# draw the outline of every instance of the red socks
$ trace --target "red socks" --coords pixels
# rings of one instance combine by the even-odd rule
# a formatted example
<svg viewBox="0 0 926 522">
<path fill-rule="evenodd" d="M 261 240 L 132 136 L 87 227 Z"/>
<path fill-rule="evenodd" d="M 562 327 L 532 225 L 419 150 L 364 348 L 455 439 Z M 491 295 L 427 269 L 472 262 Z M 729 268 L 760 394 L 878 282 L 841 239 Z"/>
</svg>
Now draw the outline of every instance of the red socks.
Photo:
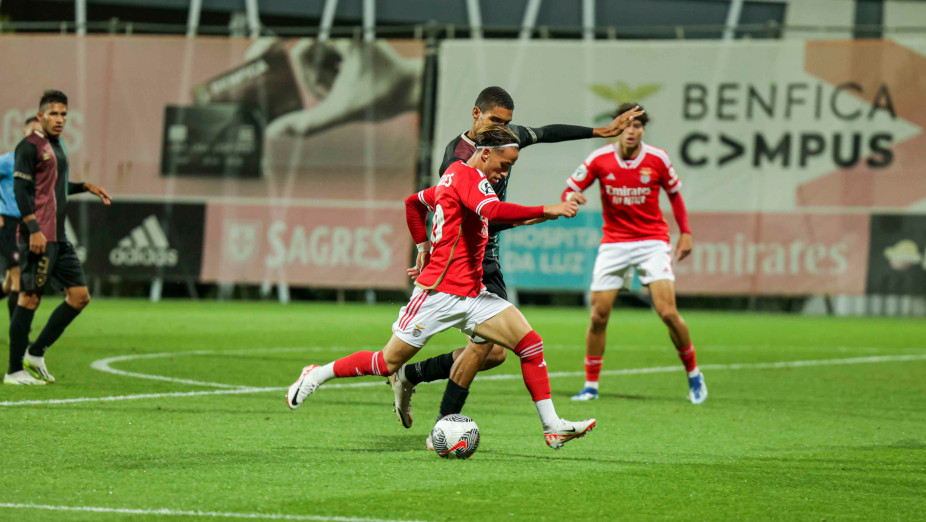
<svg viewBox="0 0 926 522">
<path fill-rule="evenodd" d="M 603 356 L 586 356 L 584 361 L 586 378 L 586 382 L 595 382 L 599 381 L 599 377 L 602 365 Z"/>
<path fill-rule="evenodd" d="M 686 371 L 692 371 L 696 369 L 697 365 L 695 355 L 695 350 L 692 343 L 686 348 L 682 349 L 678 349 L 678 354 L 683 363 L 685 367 Z"/>
<path fill-rule="evenodd" d="M 389 376 L 390 374 L 387 368 L 382 352 L 360 351 L 335 361 L 333 367 L 335 376 L 340 378 L 362 376 L 366 375 Z"/>
<path fill-rule="evenodd" d="M 514 349 L 514 353 L 520 357 L 523 380 L 533 400 L 538 401 L 551 398 L 551 391 L 546 363 L 543 358 L 543 342 L 539 334 L 532 330 L 522 338 Z"/>
</svg>

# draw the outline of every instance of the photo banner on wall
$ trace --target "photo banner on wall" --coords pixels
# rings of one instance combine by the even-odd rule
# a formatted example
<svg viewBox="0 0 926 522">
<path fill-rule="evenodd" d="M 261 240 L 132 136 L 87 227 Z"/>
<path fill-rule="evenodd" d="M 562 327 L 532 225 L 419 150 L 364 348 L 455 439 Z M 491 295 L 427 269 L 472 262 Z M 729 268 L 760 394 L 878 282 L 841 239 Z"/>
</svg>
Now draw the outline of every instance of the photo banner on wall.
<svg viewBox="0 0 926 522">
<path fill-rule="evenodd" d="M 0 94 L 0 151 L 13 150 L 20 139 L 23 120 L 35 113 L 43 88 L 55 87 L 69 95 L 69 120 L 62 137 L 68 149 L 71 180 L 90 180 L 107 188 L 115 200 L 190 203 L 223 209 L 224 215 L 252 214 L 254 208 L 268 208 L 268 220 L 279 214 L 289 230 L 313 230 L 322 224 L 341 230 L 328 214 L 337 215 L 352 235 L 352 255 L 367 242 L 362 236 L 367 227 L 389 226 L 390 236 L 375 232 L 371 250 L 388 244 L 390 259 L 409 260 L 412 244 L 405 229 L 402 201 L 415 190 L 420 120 L 420 90 L 425 44 L 411 40 L 361 42 L 352 40 L 272 39 L 154 36 L 5 36 L 0 37 L 0 62 L 5 82 Z M 330 266 L 310 263 L 298 270 L 274 271 L 274 279 L 264 280 L 265 271 L 256 269 L 261 282 L 402 288 L 409 285 L 403 268 L 394 274 L 347 270 L 330 279 Z M 200 253 L 213 262 L 216 251 L 223 253 L 221 237 L 210 233 L 208 242 L 199 244 Z M 206 273 L 207 277 L 228 282 L 256 280 L 252 274 L 228 279 L 237 269 Z M 49 56 L 57 56 L 61 63 L 52 69 L 34 67 Z"/>
<path fill-rule="evenodd" d="M 926 157 L 926 111 L 921 100 L 926 84 L 926 39 L 910 38 L 901 43 L 889 40 L 721 42 L 702 41 L 574 42 L 445 42 L 442 47 L 434 150 L 439 155 L 448 141 L 470 127 L 474 99 L 485 86 L 501 85 L 515 101 L 513 123 L 537 127 L 557 123 L 604 126 L 621 102 L 642 103 L 650 119 L 643 141 L 666 150 L 683 184 L 681 191 L 692 218 L 694 253 L 677 267 L 679 292 L 710 294 L 782 294 L 865 293 L 868 280 L 870 215 L 877 213 L 926 214 L 926 177 L 921 173 Z M 559 199 L 567 178 L 593 150 L 608 144 L 603 140 L 582 140 L 532 146 L 523 151 L 509 181 L 508 200 L 525 204 L 548 204 Z M 768 272 L 741 270 L 726 277 L 694 265 L 698 255 L 709 257 L 730 250 L 732 257 L 740 244 L 758 246 L 782 245 L 787 263 L 770 260 Z M 538 287 L 559 287 L 567 283 L 538 273 L 527 279 Z M 589 210 L 601 211 L 597 184 L 589 188 Z M 546 72 L 542 84 L 527 80 L 526 72 Z M 667 199 L 662 197 L 666 221 L 675 225 Z M 810 250 L 790 251 L 793 242 L 814 245 Z M 829 275 L 816 274 L 820 263 L 831 263 Z M 518 249 L 513 245 L 504 252 L 518 260 Z M 796 227 L 790 236 L 776 222 Z M 513 234 L 526 234 L 518 230 L 503 233 L 502 244 Z M 783 267 L 790 280 L 773 274 Z M 806 261 L 791 262 L 791 255 Z"/>
</svg>

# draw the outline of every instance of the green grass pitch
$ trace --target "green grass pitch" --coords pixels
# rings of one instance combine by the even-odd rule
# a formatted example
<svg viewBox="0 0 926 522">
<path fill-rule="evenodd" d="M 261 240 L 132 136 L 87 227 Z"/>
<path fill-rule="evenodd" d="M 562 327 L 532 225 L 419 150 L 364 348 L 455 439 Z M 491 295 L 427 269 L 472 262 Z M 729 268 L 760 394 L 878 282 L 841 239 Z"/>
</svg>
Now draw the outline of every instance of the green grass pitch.
<svg viewBox="0 0 926 522">
<path fill-rule="evenodd" d="M 711 395 L 703 406 L 688 404 L 686 379 L 663 326 L 653 312 L 614 310 L 599 401 L 575 404 L 568 398 L 582 387 L 586 310 L 526 307 L 524 314 L 543 338 L 558 413 L 568 419 L 598 418 L 595 431 L 555 452 L 544 445 L 539 422 L 514 358 L 475 381 L 464 412 L 478 422 L 483 440 L 469 461 L 446 461 L 423 449 L 443 392 L 443 383 L 422 384 L 413 399 L 415 426 L 404 430 L 391 411 L 392 394 L 381 378 L 344 379 L 323 387 L 296 412 L 286 409 L 283 392 L 307 362 L 324 363 L 359 349 L 377 349 L 387 340 L 400 305 L 362 305 L 126 301 L 96 300 L 46 356 L 58 384 L 44 387 L 0 387 L 0 470 L 0 520 L 213 520 L 241 518 L 299 520 L 481 520 L 748 519 L 807 520 L 860 519 L 923 520 L 926 507 L 926 322 L 912 319 L 840 319 L 740 313 L 685 312 Z M 464 337 L 454 330 L 437 336 L 417 357 L 423 358 L 460 345 Z M 49 301 L 37 315 L 33 337 L 54 307 Z M 92 367 L 95 361 L 131 355 L 108 363 L 109 373 Z M 148 398 L 106 399 L 138 395 Z"/>
</svg>

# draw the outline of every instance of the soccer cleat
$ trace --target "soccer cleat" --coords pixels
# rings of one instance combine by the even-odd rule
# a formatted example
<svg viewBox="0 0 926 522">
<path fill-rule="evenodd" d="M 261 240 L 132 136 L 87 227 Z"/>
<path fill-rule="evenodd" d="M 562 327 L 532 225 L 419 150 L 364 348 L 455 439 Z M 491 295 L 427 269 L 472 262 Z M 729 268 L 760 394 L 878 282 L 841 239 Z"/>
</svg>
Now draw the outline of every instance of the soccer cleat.
<svg viewBox="0 0 926 522">
<path fill-rule="evenodd" d="M 23 359 L 23 368 L 35 378 L 50 384 L 55 382 L 55 378 L 48 371 L 43 356 L 33 356 L 27 352 Z"/>
<path fill-rule="evenodd" d="M 11 385 L 46 385 L 45 381 L 33 378 L 26 370 L 21 370 L 13 373 L 9 373 L 4 375 L 3 383 Z"/>
<path fill-rule="evenodd" d="M 582 437 L 596 426 L 596 419 L 587 419 L 583 421 L 567 421 L 560 418 L 560 426 L 553 429 L 544 431 L 544 436 L 546 444 L 553 449 L 557 450 L 562 447 L 565 443 L 571 440 Z"/>
<path fill-rule="evenodd" d="M 426 448 L 431 451 L 435 450 L 430 432 L 426 439 Z"/>
<path fill-rule="evenodd" d="M 704 402 L 708 396 L 708 392 L 703 374 L 699 372 L 696 376 L 688 378 L 690 391 L 689 396 L 690 401 L 694 404 L 700 404 Z"/>
<path fill-rule="evenodd" d="M 295 409 L 299 407 L 303 401 L 315 391 L 319 385 L 311 376 L 311 372 L 317 368 L 317 365 L 307 365 L 303 370 L 300 376 L 289 388 L 286 396 L 287 406 L 291 409 Z"/>
<path fill-rule="evenodd" d="M 394 392 L 394 411 L 398 418 L 405 428 L 411 428 L 413 421 L 410 404 L 412 395 L 415 391 L 415 386 L 405 379 L 405 364 L 400 369 L 387 379 Z"/>
<path fill-rule="evenodd" d="M 596 388 L 586 387 L 577 394 L 571 397 L 571 400 L 576 401 L 584 401 L 595 400 L 599 398 L 598 391 Z"/>
</svg>

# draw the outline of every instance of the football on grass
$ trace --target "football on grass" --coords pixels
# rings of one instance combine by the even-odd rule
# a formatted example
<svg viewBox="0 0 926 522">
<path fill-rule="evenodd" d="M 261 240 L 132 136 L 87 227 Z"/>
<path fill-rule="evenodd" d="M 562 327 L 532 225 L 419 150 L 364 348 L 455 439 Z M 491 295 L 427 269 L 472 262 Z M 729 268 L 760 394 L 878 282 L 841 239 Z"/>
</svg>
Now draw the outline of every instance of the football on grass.
<svg viewBox="0 0 926 522">
<path fill-rule="evenodd" d="M 480 437 L 478 426 L 471 418 L 460 414 L 450 414 L 438 420 L 431 432 L 431 437 L 435 452 L 442 458 L 465 459 L 469 458 L 478 448 Z"/>
</svg>

